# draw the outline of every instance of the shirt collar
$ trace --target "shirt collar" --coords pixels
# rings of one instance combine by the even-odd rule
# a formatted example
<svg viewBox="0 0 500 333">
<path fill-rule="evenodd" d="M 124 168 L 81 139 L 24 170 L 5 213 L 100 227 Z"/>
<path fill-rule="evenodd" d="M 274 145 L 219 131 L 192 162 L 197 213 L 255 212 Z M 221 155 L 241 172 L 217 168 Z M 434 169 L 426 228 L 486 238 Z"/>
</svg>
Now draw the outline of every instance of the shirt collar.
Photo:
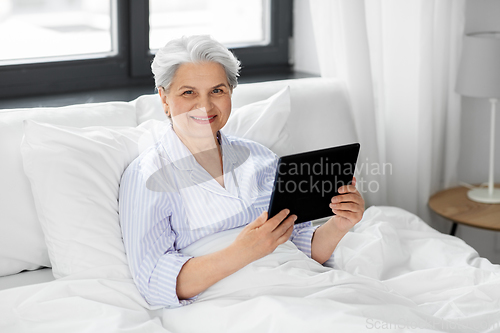
<svg viewBox="0 0 500 333">
<path fill-rule="evenodd" d="M 232 164 L 236 164 L 237 162 L 237 158 L 235 150 L 233 146 L 226 136 L 220 131 L 219 132 L 220 140 L 220 144 L 222 148 L 222 152 L 223 158 L 226 158 L 228 162 Z"/>
<path fill-rule="evenodd" d="M 160 140 L 170 161 L 179 169 L 184 170 L 193 170 L 198 164 L 193 155 L 180 139 L 173 129 L 172 123 L 169 123 L 166 132 Z M 222 148 L 223 161 L 226 161 L 232 164 L 236 164 L 237 158 L 235 151 L 227 137 L 219 130 L 219 141 Z"/>
</svg>

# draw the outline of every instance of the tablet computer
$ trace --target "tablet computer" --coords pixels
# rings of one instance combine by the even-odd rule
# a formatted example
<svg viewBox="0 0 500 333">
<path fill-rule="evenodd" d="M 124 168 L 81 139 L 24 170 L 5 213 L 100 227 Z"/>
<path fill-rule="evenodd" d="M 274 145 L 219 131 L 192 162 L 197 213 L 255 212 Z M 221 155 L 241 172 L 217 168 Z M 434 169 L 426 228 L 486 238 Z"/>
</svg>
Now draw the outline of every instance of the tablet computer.
<svg viewBox="0 0 500 333">
<path fill-rule="evenodd" d="M 270 201 L 268 217 L 272 217 L 284 209 L 289 209 L 291 214 L 297 215 L 296 223 L 301 223 L 334 215 L 329 205 L 333 196 L 338 195 L 338 190 L 341 186 L 351 184 L 355 169 L 360 147 L 359 143 L 352 144 L 285 156 L 278 160 L 273 190 Z"/>
</svg>

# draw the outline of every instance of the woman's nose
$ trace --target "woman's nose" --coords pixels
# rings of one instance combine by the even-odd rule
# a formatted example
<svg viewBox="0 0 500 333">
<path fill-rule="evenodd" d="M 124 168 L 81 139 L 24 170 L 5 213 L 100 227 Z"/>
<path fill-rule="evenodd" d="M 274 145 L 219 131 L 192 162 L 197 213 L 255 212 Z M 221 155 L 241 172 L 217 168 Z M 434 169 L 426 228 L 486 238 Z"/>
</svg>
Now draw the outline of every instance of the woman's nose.
<svg viewBox="0 0 500 333">
<path fill-rule="evenodd" d="M 208 113 L 213 107 L 213 102 L 209 96 L 200 97 L 200 98 L 198 102 L 197 108 L 205 108 L 205 111 Z"/>
</svg>

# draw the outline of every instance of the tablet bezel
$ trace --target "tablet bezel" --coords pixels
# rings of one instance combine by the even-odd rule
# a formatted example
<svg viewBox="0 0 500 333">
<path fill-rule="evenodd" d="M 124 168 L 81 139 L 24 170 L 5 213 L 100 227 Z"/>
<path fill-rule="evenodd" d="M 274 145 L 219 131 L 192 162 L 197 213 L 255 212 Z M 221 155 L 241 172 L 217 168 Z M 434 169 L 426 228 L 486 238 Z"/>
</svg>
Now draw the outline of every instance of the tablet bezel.
<svg viewBox="0 0 500 333">
<path fill-rule="evenodd" d="M 354 175 L 360 148 L 359 142 L 340 146 L 284 156 L 278 160 L 268 212 L 268 218 L 272 217 L 285 208 L 289 209 L 291 214 L 297 215 L 296 224 L 319 219 L 334 215 L 329 206 L 332 197 L 338 194 L 338 188 L 343 185 L 350 184 Z M 320 175 L 315 174 L 313 166 L 328 162 L 326 172 L 322 171 Z M 307 183 L 312 192 L 304 191 L 303 185 L 307 178 L 313 183 Z M 291 192 L 287 185 L 295 182 L 295 190 Z M 302 165 L 308 165 L 309 174 L 304 174 Z M 320 194 L 319 189 L 317 181 L 322 181 L 322 189 Z M 325 184 L 330 183 L 331 189 L 325 192 Z M 300 175 L 292 174 L 291 170 L 300 171 Z M 329 164 L 334 164 L 334 168 L 328 169 Z M 301 205 L 302 203 L 308 207 Z"/>
</svg>

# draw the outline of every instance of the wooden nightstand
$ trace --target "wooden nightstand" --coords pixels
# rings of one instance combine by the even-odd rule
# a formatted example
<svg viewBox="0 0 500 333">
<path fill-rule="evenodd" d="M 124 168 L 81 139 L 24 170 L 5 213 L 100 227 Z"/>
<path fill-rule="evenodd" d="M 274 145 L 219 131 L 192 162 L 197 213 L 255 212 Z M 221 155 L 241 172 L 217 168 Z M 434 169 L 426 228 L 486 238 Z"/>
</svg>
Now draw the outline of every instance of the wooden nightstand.
<svg viewBox="0 0 500 333">
<path fill-rule="evenodd" d="M 453 225 L 450 234 L 455 235 L 456 229 L 458 224 L 462 224 L 474 227 L 497 231 L 500 231 L 500 204 L 485 204 L 472 201 L 467 197 L 468 188 L 464 187 L 456 187 L 441 191 L 431 196 L 428 204 L 433 211 L 449 220 L 453 221 Z M 497 183 L 494 187 L 500 187 Z"/>
</svg>

